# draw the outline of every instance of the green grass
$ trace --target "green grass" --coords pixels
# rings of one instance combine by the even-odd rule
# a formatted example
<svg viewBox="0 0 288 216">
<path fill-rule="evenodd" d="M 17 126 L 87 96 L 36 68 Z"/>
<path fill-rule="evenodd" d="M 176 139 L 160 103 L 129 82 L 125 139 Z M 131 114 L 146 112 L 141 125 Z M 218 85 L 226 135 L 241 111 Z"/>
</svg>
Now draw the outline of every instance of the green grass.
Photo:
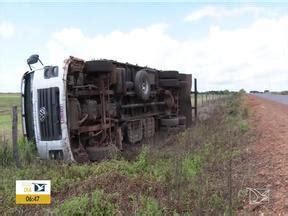
<svg viewBox="0 0 288 216">
<path fill-rule="evenodd" d="M 0 113 L 5 111 L 6 112 L 11 110 L 12 106 L 18 106 L 20 108 L 21 101 L 20 94 L 18 93 L 0 93 Z"/>
<path fill-rule="evenodd" d="M 10 113 L 10 115 L 8 114 L 4 114 L 6 115 L 1 115 L 0 118 L 0 127 L 2 128 L 6 128 L 11 125 L 12 118 Z"/>
<path fill-rule="evenodd" d="M 10 140 L 11 139 L 12 121 L 12 106 L 17 106 L 18 110 L 18 133 L 20 137 L 22 133 L 21 124 L 21 114 L 20 116 L 21 108 L 21 101 L 20 94 L 18 93 L 0 93 L 0 138 L 4 136 L 5 136 L 5 138 Z"/>
<path fill-rule="evenodd" d="M 112 204 L 106 199 L 104 193 L 103 195 L 103 191 L 97 190 L 96 190 L 91 193 L 91 195 L 87 194 L 85 194 L 81 196 L 71 198 L 62 203 L 54 209 L 54 212 L 58 215 L 83 215 L 88 214 L 86 213 L 91 211 L 92 215 L 107 216 L 116 215 L 117 213 L 117 206 Z"/>
<path fill-rule="evenodd" d="M 192 214 L 209 215 L 225 215 L 229 206 L 227 180 L 227 176 L 233 174 L 228 172 L 227 166 L 230 159 L 236 160 L 241 154 L 241 145 L 238 141 L 243 139 L 249 128 L 246 121 L 247 113 L 240 104 L 240 98 L 235 96 L 232 100 L 219 105 L 211 119 L 205 122 L 199 122 L 196 126 L 173 137 L 170 145 L 158 149 L 157 146 L 144 147 L 136 160 L 130 162 L 121 158 L 89 164 L 72 164 L 54 161 L 44 161 L 37 159 L 35 150 L 32 143 L 20 141 L 20 156 L 22 165 L 21 169 L 16 168 L 11 158 L 11 149 L 2 150 L 0 145 L 0 158 L 6 159 L 0 166 L 1 170 L 0 175 L 1 182 L 0 187 L 0 199 L 5 200 L 0 208 L 0 215 L 2 209 L 5 214 L 16 214 L 20 212 L 29 213 L 29 207 L 15 205 L 15 179 L 50 179 L 52 183 L 52 206 L 38 206 L 37 210 L 33 210 L 36 215 L 43 215 L 47 209 L 57 215 L 80 215 L 84 212 L 96 212 L 92 215 L 139 215 L 183 215 Z M 233 191 L 233 210 L 237 209 L 239 205 L 237 194 L 243 188 L 235 181 Z"/>
</svg>

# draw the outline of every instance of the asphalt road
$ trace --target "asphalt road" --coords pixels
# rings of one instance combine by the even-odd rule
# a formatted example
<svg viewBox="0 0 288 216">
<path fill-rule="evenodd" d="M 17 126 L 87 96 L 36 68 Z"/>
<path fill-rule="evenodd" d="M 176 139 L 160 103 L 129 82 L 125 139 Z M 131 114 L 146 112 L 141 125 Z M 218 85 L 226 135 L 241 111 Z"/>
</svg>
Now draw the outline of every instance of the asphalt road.
<svg viewBox="0 0 288 216">
<path fill-rule="evenodd" d="M 255 95 L 262 98 L 277 102 L 287 105 L 288 105 L 288 95 L 279 95 L 266 93 L 264 94 L 253 94 L 251 95 Z"/>
</svg>

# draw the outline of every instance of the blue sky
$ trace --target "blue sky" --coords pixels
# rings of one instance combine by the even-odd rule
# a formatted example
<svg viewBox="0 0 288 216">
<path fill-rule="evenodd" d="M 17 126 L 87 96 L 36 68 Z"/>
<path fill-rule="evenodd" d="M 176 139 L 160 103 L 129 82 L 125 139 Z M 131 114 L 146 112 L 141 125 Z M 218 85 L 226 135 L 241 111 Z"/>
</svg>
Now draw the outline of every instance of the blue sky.
<svg viewBox="0 0 288 216">
<path fill-rule="evenodd" d="M 285 83 L 288 79 L 286 73 L 287 63 L 288 30 L 285 30 L 288 19 L 288 4 L 282 2 L 275 5 L 271 3 L 222 3 L 59 3 L 0 3 L 0 92 L 12 92 L 19 91 L 21 76 L 28 68 L 25 62 L 29 55 L 35 53 L 39 54 L 44 63 L 51 64 L 61 64 L 64 58 L 70 55 L 75 55 L 86 59 L 95 58 L 112 58 L 118 60 L 147 65 L 161 69 L 177 69 L 186 73 L 191 73 L 199 78 L 199 90 L 226 89 L 236 90 L 241 88 L 262 90 L 268 88 L 279 90 L 287 89 Z M 269 30 L 273 29 L 274 33 Z"/>
</svg>

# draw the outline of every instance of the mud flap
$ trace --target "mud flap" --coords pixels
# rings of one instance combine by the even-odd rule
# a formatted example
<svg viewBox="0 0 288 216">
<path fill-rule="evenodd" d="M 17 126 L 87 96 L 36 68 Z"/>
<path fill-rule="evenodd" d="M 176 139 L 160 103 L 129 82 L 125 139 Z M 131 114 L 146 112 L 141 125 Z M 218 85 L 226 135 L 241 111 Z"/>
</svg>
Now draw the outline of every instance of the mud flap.
<svg viewBox="0 0 288 216">
<path fill-rule="evenodd" d="M 191 95 L 192 79 L 192 75 L 188 74 L 181 74 L 181 81 L 186 81 L 182 83 L 184 84 L 183 85 L 180 90 L 180 93 L 181 97 L 179 98 L 180 110 L 179 108 L 180 115 L 182 115 L 186 117 L 186 128 L 191 127 L 192 123 L 192 114 Z"/>
</svg>

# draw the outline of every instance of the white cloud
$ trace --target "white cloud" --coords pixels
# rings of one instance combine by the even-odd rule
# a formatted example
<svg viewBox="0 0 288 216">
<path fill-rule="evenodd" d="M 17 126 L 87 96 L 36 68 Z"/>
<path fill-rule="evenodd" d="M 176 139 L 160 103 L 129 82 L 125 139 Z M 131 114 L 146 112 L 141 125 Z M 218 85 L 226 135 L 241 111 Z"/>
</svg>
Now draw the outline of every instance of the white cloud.
<svg viewBox="0 0 288 216">
<path fill-rule="evenodd" d="M 268 11 L 263 8 L 255 7 L 241 7 L 230 9 L 224 7 L 206 6 L 189 14 L 189 15 L 185 17 L 185 21 L 197 21 L 201 19 L 209 17 L 219 19 L 219 18 L 228 17 L 234 17 L 246 14 L 251 14 L 255 16 L 259 16 L 261 14 L 266 13 Z"/>
<path fill-rule="evenodd" d="M 21 79 L 25 70 L 27 67 L 27 65 L 22 63 L 21 65 L 21 63 L 18 65 L 8 64 L 4 66 L 5 65 L 1 66 L 0 64 L 0 72 L 1 76 L 0 83 L 0 92 L 20 92 Z"/>
<path fill-rule="evenodd" d="M 116 59 L 120 61 L 128 61 L 141 64 L 150 64 L 160 66 L 158 63 L 162 63 L 164 57 L 170 55 L 171 50 L 179 46 L 178 42 L 165 34 L 166 24 L 156 24 L 143 28 L 137 28 L 129 32 L 114 31 L 106 35 L 97 35 L 94 37 L 86 37 L 80 29 L 72 28 L 66 28 L 59 32 L 54 33 L 51 40 L 48 45 L 51 55 L 50 54 L 51 60 L 56 61 L 60 58 L 58 56 L 78 55 L 85 59 L 98 58 Z"/>
<path fill-rule="evenodd" d="M 49 59 L 50 63 L 62 63 L 65 57 L 72 55 L 86 59 L 99 58 L 115 59 L 115 60 L 134 63 L 141 65 L 146 65 L 160 69 L 176 69 L 185 73 L 191 73 L 199 79 L 199 84 L 200 90 L 223 89 L 232 89 L 236 90 L 241 88 L 250 89 L 287 89 L 288 77 L 288 16 L 284 16 L 280 18 L 259 18 L 249 26 L 245 28 L 230 30 L 221 29 L 217 26 L 212 26 L 208 35 L 201 39 L 196 39 L 178 40 L 170 36 L 166 30 L 168 26 L 164 24 L 160 24 L 149 26 L 145 28 L 139 28 L 126 32 L 116 31 L 103 35 L 97 35 L 90 37 L 84 34 L 80 29 L 74 28 L 67 28 L 53 34 L 48 44 L 50 58 Z"/>
<path fill-rule="evenodd" d="M 0 23 L 0 37 L 5 38 L 9 38 L 14 35 L 15 30 L 13 25 L 10 23 L 3 21 L 1 22 Z"/>
</svg>

